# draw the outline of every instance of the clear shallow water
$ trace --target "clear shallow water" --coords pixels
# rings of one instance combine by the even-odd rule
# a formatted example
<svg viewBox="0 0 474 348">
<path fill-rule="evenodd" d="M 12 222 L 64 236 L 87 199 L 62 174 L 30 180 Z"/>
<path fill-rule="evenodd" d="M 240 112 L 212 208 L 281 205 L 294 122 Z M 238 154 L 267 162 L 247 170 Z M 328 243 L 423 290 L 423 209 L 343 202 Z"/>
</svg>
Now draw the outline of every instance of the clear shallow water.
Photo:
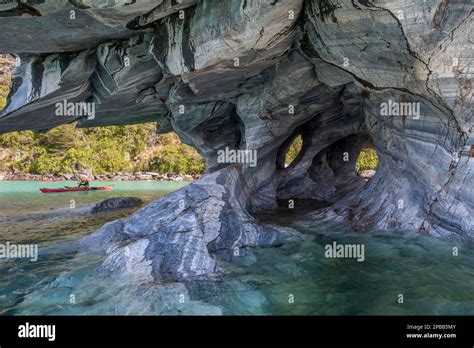
<svg viewBox="0 0 474 348">
<path fill-rule="evenodd" d="M 184 183 L 154 182 L 116 182 L 114 191 L 55 194 L 40 194 L 38 187 L 56 187 L 65 183 L 0 182 L 0 239 L 23 243 L 39 243 L 40 257 L 37 262 L 22 260 L 1 260 L 0 265 L 0 313 L 11 315 L 32 314 L 43 315 L 112 314 L 268 314 L 281 315 L 304 314 L 322 315 L 417 314 L 474 314 L 474 246 L 470 243 L 438 239 L 403 231 L 358 233 L 345 226 L 318 223 L 304 224 L 284 219 L 279 219 L 302 233 L 301 240 L 273 248 L 248 248 L 245 256 L 236 257 L 233 262 L 222 261 L 223 277 L 217 282 L 142 284 L 126 279 L 109 279 L 95 271 L 103 260 L 102 256 L 74 252 L 68 243 L 97 229 L 106 222 L 131 214 L 135 208 L 87 216 L 64 214 L 50 216 L 50 212 L 67 207 L 73 198 L 78 206 L 117 196 L 136 196 L 148 202 L 165 193 L 181 187 Z M 324 257 L 325 245 L 335 242 L 363 244 L 365 248 L 365 262 L 358 262 L 354 259 L 332 259 Z M 459 256 L 452 256 L 452 247 L 459 247 Z M 404 295 L 404 304 L 397 303 L 399 293 Z M 72 294 L 76 303 L 70 303 Z"/>
<path fill-rule="evenodd" d="M 63 239 L 69 239 L 79 237 L 98 228 L 106 222 L 128 215 L 137 209 L 125 209 L 117 211 L 87 216 L 74 216 L 75 210 L 70 208 L 72 202 L 76 208 L 114 197 L 124 197 L 131 196 L 140 198 L 146 203 L 150 202 L 187 184 L 185 182 L 137 181 L 129 181 L 113 182 L 105 181 L 91 182 L 92 187 L 114 184 L 114 189 L 109 191 L 95 191 L 56 193 L 41 193 L 38 189 L 42 187 L 53 188 L 58 188 L 66 186 L 76 186 L 78 182 L 70 181 L 62 181 L 53 183 L 26 181 L 0 181 L 0 239 L 6 239 L 12 242 L 39 243 L 40 247 L 56 244 Z M 59 210 L 67 210 L 63 217 L 53 213 Z"/>
</svg>

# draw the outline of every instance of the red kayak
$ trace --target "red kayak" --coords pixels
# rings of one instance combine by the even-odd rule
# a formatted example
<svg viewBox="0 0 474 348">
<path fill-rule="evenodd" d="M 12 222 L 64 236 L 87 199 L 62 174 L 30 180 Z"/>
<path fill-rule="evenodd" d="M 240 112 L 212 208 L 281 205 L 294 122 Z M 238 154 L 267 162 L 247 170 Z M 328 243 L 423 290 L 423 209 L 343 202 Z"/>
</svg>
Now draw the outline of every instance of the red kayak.
<svg viewBox="0 0 474 348">
<path fill-rule="evenodd" d="M 56 188 L 52 189 L 46 188 L 40 188 L 40 191 L 44 193 L 54 193 L 63 192 L 84 191 L 91 191 L 100 190 L 100 191 L 113 189 L 113 185 L 106 185 L 108 186 L 98 187 L 88 187 L 90 188 L 84 187 L 76 187 Z"/>
</svg>

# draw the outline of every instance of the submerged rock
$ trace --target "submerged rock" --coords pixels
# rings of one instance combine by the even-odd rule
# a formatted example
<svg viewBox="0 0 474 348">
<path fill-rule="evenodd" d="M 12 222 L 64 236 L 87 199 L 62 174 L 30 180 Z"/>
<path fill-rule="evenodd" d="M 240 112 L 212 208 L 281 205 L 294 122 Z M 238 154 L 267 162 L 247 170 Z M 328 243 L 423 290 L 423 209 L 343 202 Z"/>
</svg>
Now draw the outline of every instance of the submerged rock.
<svg viewBox="0 0 474 348">
<path fill-rule="evenodd" d="M 156 121 L 158 133 L 175 131 L 184 142 L 196 148 L 206 159 L 208 172 L 203 178 L 153 203 L 129 217 L 107 224 L 82 242 L 86 247 L 102 249 L 110 254 L 102 269 L 106 274 L 129 273 L 138 266 L 143 277 L 169 281 L 193 278 L 215 278 L 220 273 L 216 255 L 237 254 L 245 246 L 276 246 L 295 234 L 291 230 L 264 225 L 254 220 L 254 213 L 275 211 L 283 201 L 291 214 L 292 201 L 312 202 L 306 219 L 346 220 L 359 230 L 409 229 L 432 235 L 470 239 L 474 238 L 474 127 L 472 105 L 473 10 L 471 0 L 422 2 L 417 0 L 397 1 L 324 0 L 146 1 L 127 4 L 113 0 L 99 6 L 89 1 L 58 2 L 47 0 L 37 3 L 0 5 L 0 51 L 13 54 L 22 61 L 15 71 L 8 104 L 0 116 L 0 132 L 28 129 L 41 131 L 78 120 L 79 128 Z M 374 176 L 367 184 L 355 173 L 357 154 L 370 143 L 376 149 L 380 163 Z M 55 116 L 55 103 L 64 101 L 94 103 L 95 115 Z M 286 151 L 297 134 L 303 138 L 301 153 L 288 167 L 284 162 Z M 11 41 L 10 32 L 16 32 L 16 39 Z"/>
<path fill-rule="evenodd" d="M 0 221 L 9 221 L 13 222 L 32 221 L 49 220 L 57 218 L 62 218 L 76 216 L 88 216 L 92 214 L 120 209 L 132 208 L 141 206 L 144 202 L 140 199 L 135 197 L 114 197 L 96 203 L 74 206 L 69 206 L 66 208 L 56 208 L 48 210 L 37 211 L 33 211 L 27 214 L 19 215 L 8 215 L 0 216 Z"/>
<path fill-rule="evenodd" d="M 143 201 L 139 198 L 133 197 L 116 197 L 107 199 L 95 204 L 94 205 L 91 210 L 91 213 L 96 213 L 115 209 L 128 208 L 136 207 L 142 205 Z"/>
</svg>

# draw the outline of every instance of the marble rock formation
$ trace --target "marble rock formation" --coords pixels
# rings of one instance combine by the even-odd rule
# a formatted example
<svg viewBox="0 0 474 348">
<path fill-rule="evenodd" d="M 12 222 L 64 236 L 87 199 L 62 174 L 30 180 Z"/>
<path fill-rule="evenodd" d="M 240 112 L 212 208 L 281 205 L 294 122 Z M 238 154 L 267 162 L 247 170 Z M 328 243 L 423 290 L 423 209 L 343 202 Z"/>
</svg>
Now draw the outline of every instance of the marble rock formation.
<svg viewBox="0 0 474 348">
<path fill-rule="evenodd" d="M 79 128 L 156 121 L 158 133 L 175 131 L 184 142 L 196 148 L 207 160 L 207 174 L 201 179 L 145 207 L 129 217 L 107 224 L 83 241 L 84 248 L 100 247 L 109 254 L 101 270 L 112 275 L 134 273 L 134 277 L 170 281 L 186 279 L 212 278 L 219 275 L 218 257 L 232 258 L 248 246 L 274 246 L 296 235 L 292 230 L 258 222 L 255 217 L 259 212 L 281 212 L 290 200 L 296 203 L 295 211 L 307 211 L 304 218 L 348 222 L 357 230 L 395 229 L 467 239 L 474 237 L 474 132 L 472 79 L 474 50 L 473 4 L 471 0 L 223 0 L 102 0 L 73 0 L 67 1 L 33 0 L 0 4 L 0 52 L 15 55 L 17 64 L 7 106 L 0 115 L 0 132 L 29 129 L 45 131 L 59 125 L 76 121 Z M 367 183 L 355 174 L 355 161 L 361 149 L 373 145 L 380 160 L 375 176 Z M 93 104 L 95 113 L 58 115 L 57 102 Z M 303 138 L 303 148 L 293 163 L 285 167 L 284 160 L 286 149 L 298 134 Z"/>
</svg>

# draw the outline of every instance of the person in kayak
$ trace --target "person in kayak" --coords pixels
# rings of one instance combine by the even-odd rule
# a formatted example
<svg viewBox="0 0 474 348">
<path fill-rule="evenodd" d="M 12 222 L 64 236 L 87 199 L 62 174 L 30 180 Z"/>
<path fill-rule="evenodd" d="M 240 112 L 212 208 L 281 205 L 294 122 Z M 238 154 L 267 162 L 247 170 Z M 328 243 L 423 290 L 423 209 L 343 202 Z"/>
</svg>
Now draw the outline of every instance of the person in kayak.
<svg viewBox="0 0 474 348">
<path fill-rule="evenodd" d="M 79 183 L 77 187 L 80 188 L 89 188 L 89 180 L 85 179 L 81 179 L 81 181 Z"/>
</svg>

